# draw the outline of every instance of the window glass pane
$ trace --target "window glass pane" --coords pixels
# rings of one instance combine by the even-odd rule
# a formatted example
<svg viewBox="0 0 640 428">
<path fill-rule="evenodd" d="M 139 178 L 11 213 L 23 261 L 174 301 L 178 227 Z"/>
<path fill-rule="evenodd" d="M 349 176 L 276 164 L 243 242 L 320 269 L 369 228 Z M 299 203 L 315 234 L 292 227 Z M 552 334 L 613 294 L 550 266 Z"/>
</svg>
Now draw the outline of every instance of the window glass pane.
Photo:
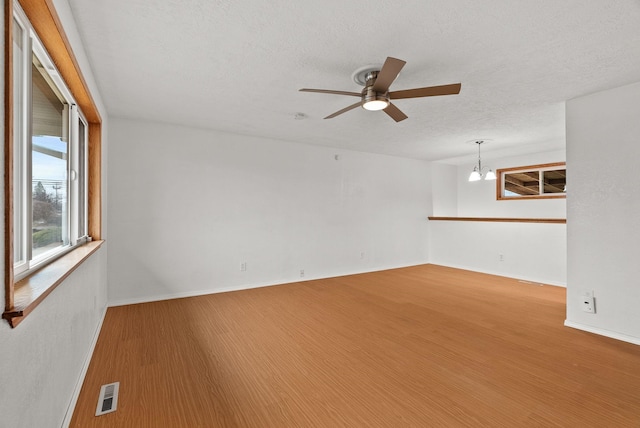
<svg viewBox="0 0 640 428">
<path fill-rule="evenodd" d="M 14 264 L 21 264 L 26 262 L 26 253 L 24 231 L 25 230 L 26 212 L 24 200 L 26 172 L 24 166 L 25 150 L 24 139 L 24 80 L 25 44 L 24 31 L 14 19 L 13 26 L 13 138 L 13 216 L 14 238 Z"/>
<path fill-rule="evenodd" d="M 504 196 L 518 196 L 539 195 L 539 171 L 530 171 L 528 172 L 521 172 L 509 173 L 504 175 Z"/>
<path fill-rule="evenodd" d="M 32 258 L 36 258 L 51 250 L 68 243 L 68 211 L 68 139 L 63 131 L 69 128 L 65 125 L 68 115 L 68 109 L 60 99 L 43 68 L 35 56 L 32 68 L 32 230 Z"/>
<path fill-rule="evenodd" d="M 566 169 L 558 169 L 556 170 L 543 171 L 543 183 L 544 181 L 543 192 L 546 193 L 564 193 L 566 190 Z"/>
<path fill-rule="evenodd" d="M 497 170 L 497 183 L 496 188 L 498 200 L 505 199 L 525 199 L 548 198 L 564 198 L 566 195 L 566 164 L 562 162 L 533 165 L 518 167 L 513 167 Z"/>
</svg>

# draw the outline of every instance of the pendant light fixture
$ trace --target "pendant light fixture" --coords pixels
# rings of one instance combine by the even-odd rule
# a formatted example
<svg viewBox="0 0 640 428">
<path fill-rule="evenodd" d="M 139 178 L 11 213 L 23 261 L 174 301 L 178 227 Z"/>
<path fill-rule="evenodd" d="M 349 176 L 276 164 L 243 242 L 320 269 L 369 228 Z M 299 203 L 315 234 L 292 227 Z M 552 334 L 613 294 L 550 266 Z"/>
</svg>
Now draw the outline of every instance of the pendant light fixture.
<svg viewBox="0 0 640 428">
<path fill-rule="evenodd" d="M 478 181 L 484 178 L 484 180 L 495 180 L 496 176 L 494 172 L 489 168 L 485 166 L 484 169 L 488 168 L 487 174 L 483 174 L 483 168 L 481 164 L 480 146 L 485 141 L 481 140 L 475 141 L 478 146 L 478 164 L 474 168 L 469 177 L 468 181 Z"/>
</svg>

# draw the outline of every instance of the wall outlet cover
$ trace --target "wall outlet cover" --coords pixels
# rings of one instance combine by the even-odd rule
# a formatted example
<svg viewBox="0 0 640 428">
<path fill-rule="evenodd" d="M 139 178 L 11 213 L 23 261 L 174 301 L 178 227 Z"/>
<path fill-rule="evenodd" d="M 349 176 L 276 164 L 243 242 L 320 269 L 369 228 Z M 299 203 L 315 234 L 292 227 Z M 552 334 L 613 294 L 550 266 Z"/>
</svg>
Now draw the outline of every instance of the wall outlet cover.
<svg viewBox="0 0 640 428">
<path fill-rule="evenodd" d="M 584 312 L 591 313 L 595 313 L 595 301 L 594 297 L 584 296 L 583 295 L 582 302 L 582 309 Z"/>
</svg>

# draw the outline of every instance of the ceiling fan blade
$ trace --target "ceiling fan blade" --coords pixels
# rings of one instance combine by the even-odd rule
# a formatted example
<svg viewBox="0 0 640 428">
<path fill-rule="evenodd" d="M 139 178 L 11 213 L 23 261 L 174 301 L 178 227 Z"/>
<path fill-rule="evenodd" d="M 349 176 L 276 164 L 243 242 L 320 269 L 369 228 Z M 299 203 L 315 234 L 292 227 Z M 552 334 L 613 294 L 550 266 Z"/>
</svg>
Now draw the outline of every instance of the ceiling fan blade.
<svg viewBox="0 0 640 428">
<path fill-rule="evenodd" d="M 387 114 L 393 119 L 397 122 L 399 122 L 403 120 L 409 118 L 404 113 L 393 104 L 389 102 L 389 104 L 383 111 Z"/>
<path fill-rule="evenodd" d="M 344 91 L 328 90 L 320 89 L 316 89 L 303 88 L 298 90 L 302 92 L 307 92 L 322 93 L 331 94 L 344 95 L 361 97 L 362 95 L 361 93 Z"/>
<path fill-rule="evenodd" d="M 394 91 L 389 93 L 389 98 L 393 100 L 402 99 L 424 97 L 459 94 L 462 85 L 458 82 L 457 84 L 453 84 L 412 89 L 406 90 Z"/>
<path fill-rule="evenodd" d="M 372 88 L 375 92 L 384 93 L 388 91 L 390 86 L 396 78 L 405 64 L 407 63 L 402 60 L 390 57 L 387 58 L 380 71 Z"/>
<path fill-rule="evenodd" d="M 353 104 L 334 113 L 324 118 L 325 119 L 330 119 L 342 114 L 355 108 L 360 106 L 363 103 L 359 102 L 356 102 L 358 103 Z"/>
</svg>

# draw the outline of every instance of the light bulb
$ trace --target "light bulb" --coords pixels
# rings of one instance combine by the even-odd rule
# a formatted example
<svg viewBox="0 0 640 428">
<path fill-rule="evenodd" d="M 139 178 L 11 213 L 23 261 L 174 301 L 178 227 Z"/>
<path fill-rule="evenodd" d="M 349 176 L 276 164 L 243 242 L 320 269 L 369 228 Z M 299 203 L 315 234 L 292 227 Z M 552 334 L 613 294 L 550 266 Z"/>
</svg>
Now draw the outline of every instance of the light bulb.
<svg viewBox="0 0 640 428">
<path fill-rule="evenodd" d="M 363 108 L 372 111 L 382 110 L 386 108 L 387 107 L 389 103 L 387 101 L 383 100 L 371 100 L 369 101 L 368 101 L 363 104 Z"/>
<path fill-rule="evenodd" d="M 486 174 L 484 179 L 487 180 L 495 180 L 496 178 L 496 176 L 494 172 L 490 169 Z"/>
<path fill-rule="evenodd" d="M 477 169 L 477 167 L 475 167 L 473 171 L 471 173 L 469 177 L 468 181 L 476 181 L 481 180 L 481 176 Z"/>
</svg>

